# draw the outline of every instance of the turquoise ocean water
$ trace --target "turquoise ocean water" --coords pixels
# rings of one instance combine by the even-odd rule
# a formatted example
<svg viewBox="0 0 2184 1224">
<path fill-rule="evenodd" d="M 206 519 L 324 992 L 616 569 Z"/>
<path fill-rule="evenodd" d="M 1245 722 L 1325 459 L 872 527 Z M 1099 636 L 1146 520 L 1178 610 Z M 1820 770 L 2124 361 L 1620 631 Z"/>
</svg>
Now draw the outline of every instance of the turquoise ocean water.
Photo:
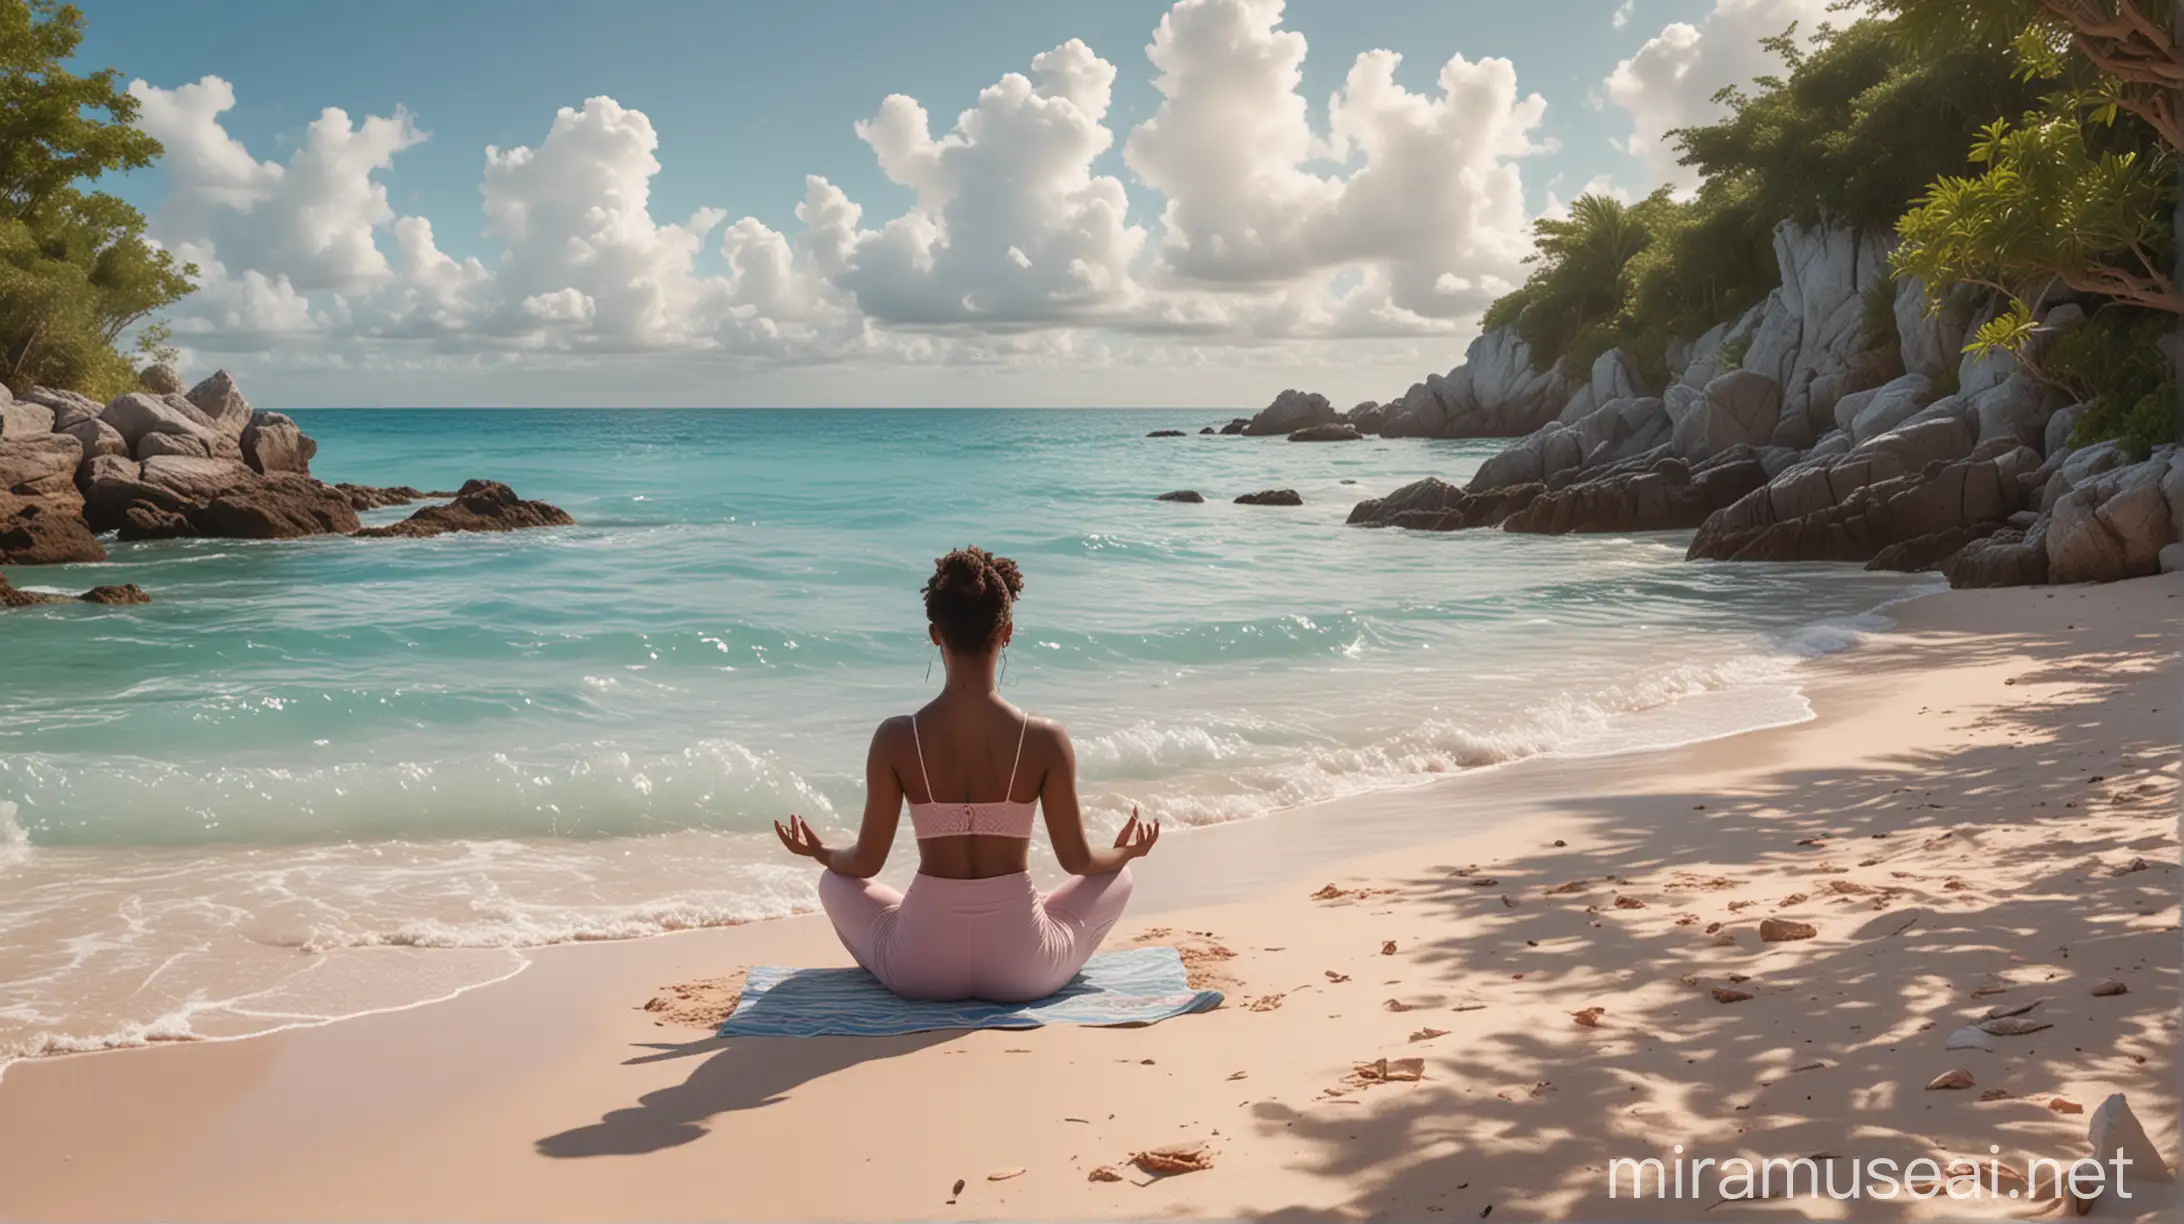
<svg viewBox="0 0 2184 1224">
<path fill-rule="evenodd" d="M 792 810 L 841 835 L 860 809 L 863 747 L 879 718 L 916 707 L 937 685 L 917 594 L 935 555 L 970 542 L 1016 557 L 1028 579 L 1003 693 L 1072 729 L 1091 820 L 1114 826 L 1133 804 L 1175 825 L 1207 825 L 1545 753 L 1623 750 L 1801 718 L 1795 662 L 1852 641 L 1865 613 L 1920 582 L 1841 567 L 1686 565 L 1683 535 L 1547 539 L 1483 531 L 1436 535 L 1345 528 L 1351 505 L 1426 474 L 1462 480 L 1497 444 L 1410 440 L 1314 445 L 1232 437 L 1144 438 L 1155 427 L 1199 428 L 1219 413 L 1129 411 L 319 411 L 294 414 L 319 441 L 321 478 L 436 488 L 487 475 L 571 511 L 574 529 L 419 541 L 174 542 L 114 546 L 107 564 L 12 572 L 15 582 L 58 589 L 136 581 L 155 595 L 150 607 L 18 610 L 0 629 L 0 1057 L 172 1038 L 221 1037 L 418 1001 L 512 971 L 524 946 L 748 921 L 813 906 L 812 877 L 780 856 L 767 822 Z M 1234 506 L 1230 497 L 1269 486 L 1298 489 L 1302 508 Z M 1202 490 L 1205 506 L 1153 501 L 1175 487 Z"/>
</svg>

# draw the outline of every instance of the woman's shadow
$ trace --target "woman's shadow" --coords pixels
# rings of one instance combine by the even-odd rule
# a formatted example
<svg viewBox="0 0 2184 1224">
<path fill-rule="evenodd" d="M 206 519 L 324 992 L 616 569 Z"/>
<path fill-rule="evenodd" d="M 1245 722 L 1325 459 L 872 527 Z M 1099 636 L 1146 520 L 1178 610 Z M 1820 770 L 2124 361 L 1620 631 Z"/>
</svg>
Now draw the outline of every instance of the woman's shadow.
<svg viewBox="0 0 2184 1224">
<path fill-rule="evenodd" d="M 774 1104 L 799 1084 L 860 1063 L 898 1056 L 955 1039 L 961 1030 L 945 1030 L 886 1037 L 715 1037 L 688 1044 L 649 1046 L 660 1052 L 628 1059 L 623 1065 L 634 1066 L 680 1058 L 705 1056 L 685 1082 L 642 1095 L 634 1107 L 611 1111 L 595 1123 L 552 1134 L 535 1142 L 540 1155 L 556 1158 L 643 1154 L 689 1143 L 707 1133 L 705 1123 L 714 1116 Z"/>
</svg>

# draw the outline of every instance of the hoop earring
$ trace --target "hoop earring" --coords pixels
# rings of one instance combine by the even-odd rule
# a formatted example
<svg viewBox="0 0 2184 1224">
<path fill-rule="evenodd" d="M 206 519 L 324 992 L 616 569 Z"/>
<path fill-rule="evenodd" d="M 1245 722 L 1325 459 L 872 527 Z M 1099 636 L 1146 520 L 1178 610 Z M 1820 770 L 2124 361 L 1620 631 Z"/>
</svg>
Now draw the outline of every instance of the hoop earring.
<svg viewBox="0 0 2184 1224">
<path fill-rule="evenodd" d="M 1000 676 L 997 682 L 997 688 L 1005 686 L 1008 667 L 1008 650 L 1004 647 L 1001 653 L 1001 667 Z"/>
<path fill-rule="evenodd" d="M 931 676 L 934 658 L 938 655 L 938 648 L 936 647 L 934 655 L 928 657 L 928 666 L 925 675 L 925 682 L 929 683 Z"/>
</svg>

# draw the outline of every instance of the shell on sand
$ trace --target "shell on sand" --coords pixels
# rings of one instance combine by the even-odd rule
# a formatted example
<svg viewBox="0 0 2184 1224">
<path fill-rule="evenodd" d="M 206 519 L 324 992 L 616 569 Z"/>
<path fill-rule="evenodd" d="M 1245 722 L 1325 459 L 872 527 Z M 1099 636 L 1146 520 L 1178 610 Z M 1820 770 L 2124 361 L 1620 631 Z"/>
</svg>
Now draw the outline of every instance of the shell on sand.
<svg viewBox="0 0 2184 1224">
<path fill-rule="evenodd" d="M 1570 1013 L 1574 1021 L 1577 1025 L 1590 1028 L 1598 1026 L 1600 1017 L 1606 1013 L 1607 1009 L 1599 1006 L 1592 1006 Z"/>
<path fill-rule="evenodd" d="M 1026 1169 L 1022 1167 L 1015 1167 L 1010 1169 L 997 1170 L 986 1175 L 986 1180 L 995 1182 L 1012 1179 L 1025 1173 Z"/>
<path fill-rule="evenodd" d="M 2090 993 L 2097 997 L 2105 997 L 2121 995 L 2128 993 L 2128 986 L 2123 982 L 2113 978 L 2101 980 L 2093 986 Z"/>
<path fill-rule="evenodd" d="M 1715 987 L 1710 992 L 1711 996 L 1719 1003 L 1727 1004 L 1753 999 L 1754 995 L 1745 991 L 1722 987 Z"/>
<path fill-rule="evenodd" d="M 2058 1114 L 2075 1115 L 2084 1113 L 2084 1107 L 2078 1103 L 2059 1096 L 2051 1099 L 2046 1105 L 2049 1110 Z"/>
<path fill-rule="evenodd" d="M 1981 1022 L 1977 1027 L 1988 1033 L 2001 1036 L 2025 1035 L 2053 1027 L 2049 1022 L 2035 1020 L 2022 1016 L 2004 1016 Z"/>
<path fill-rule="evenodd" d="M 1124 1180 L 1123 1175 L 1111 1166 L 1102 1165 L 1094 1168 L 1088 1173 L 1088 1181 L 1099 1182 L 1118 1182 Z"/>
<path fill-rule="evenodd" d="M 1162 1175 L 1204 1170 L 1213 1167 L 1214 1160 L 1204 1140 L 1163 1146 L 1136 1153 L 1129 1160 L 1140 1169 L 1149 1174 Z"/>
<path fill-rule="evenodd" d="M 1928 1082 L 1925 1087 L 1929 1090 L 1953 1090 L 1971 1087 L 1975 1082 L 1973 1074 L 1967 1069 L 1958 1068 L 1945 1072 Z"/>
<path fill-rule="evenodd" d="M 1966 1026 L 1955 1031 L 1946 1039 L 1944 1050 L 1971 1049 L 1990 1051 L 1994 1048 L 1991 1040 L 1981 1026 Z"/>
</svg>

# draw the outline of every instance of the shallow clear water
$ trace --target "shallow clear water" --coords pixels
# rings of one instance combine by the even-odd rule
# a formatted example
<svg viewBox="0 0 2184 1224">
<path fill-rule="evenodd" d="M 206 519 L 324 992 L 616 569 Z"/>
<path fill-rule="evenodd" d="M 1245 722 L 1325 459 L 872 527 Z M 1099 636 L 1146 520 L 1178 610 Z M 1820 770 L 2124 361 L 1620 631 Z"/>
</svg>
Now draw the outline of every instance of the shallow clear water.
<svg viewBox="0 0 2184 1224">
<path fill-rule="evenodd" d="M 767 822 L 791 810 L 836 833 L 858 812 L 864 744 L 878 719 L 916 707 L 937 686 L 916 593 L 937 554 L 972 541 L 1017 558 L 1027 577 L 1004 695 L 1072 729 L 1091 820 L 1114 825 L 1132 804 L 1175 824 L 1209 824 L 1538 753 L 1614 751 L 1799 718 L 1794 661 L 1849 640 L 1845 625 L 1917 581 L 1840 567 L 1686 565 L 1683 536 L 1547 538 L 1482 531 L 1435 535 L 1343 527 L 1351 504 L 1426 474 L 1462 480 L 1497 444 L 1407 441 L 1314 445 L 1231 437 L 1143 438 L 1150 428 L 1202 426 L 1211 414 L 1079 411 L 299 411 L 324 479 L 443 488 L 486 475 L 572 512 L 574 529 L 420 540 L 116 544 L 107 564 L 13 572 L 19 585 L 143 584 L 152 606 L 18 610 L 0 628 L 0 1054 L 243 1031 L 419 999 L 509 970 L 513 946 L 750 920 L 810 906 L 813 882 L 772 847 Z M 1295 487 L 1300 508 L 1233 506 L 1237 493 Z M 1187 486 L 1208 495 L 1204 506 L 1155 502 L 1153 494 Z"/>
</svg>

